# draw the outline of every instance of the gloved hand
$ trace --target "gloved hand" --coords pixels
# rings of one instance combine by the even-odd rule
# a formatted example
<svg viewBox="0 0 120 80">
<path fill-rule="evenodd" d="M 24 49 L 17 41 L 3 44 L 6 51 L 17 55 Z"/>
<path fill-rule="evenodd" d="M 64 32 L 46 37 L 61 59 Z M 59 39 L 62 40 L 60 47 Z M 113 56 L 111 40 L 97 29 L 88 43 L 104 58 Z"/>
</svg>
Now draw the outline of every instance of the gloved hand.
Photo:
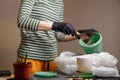
<svg viewBox="0 0 120 80">
<path fill-rule="evenodd" d="M 97 30 L 93 29 L 84 29 L 82 30 L 76 30 L 81 34 L 86 34 L 87 36 L 91 36 L 95 33 L 93 32 L 99 32 Z"/>
<path fill-rule="evenodd" d="M 77 32 L 70 23 L 57 22 L 54 22 L 52 26 L 52 30 L 63 32 L 65 35 L 70 35 L 71 33 L 72 36 L 76 36 L 77 35 L 76 31 Z"/>
</svg>

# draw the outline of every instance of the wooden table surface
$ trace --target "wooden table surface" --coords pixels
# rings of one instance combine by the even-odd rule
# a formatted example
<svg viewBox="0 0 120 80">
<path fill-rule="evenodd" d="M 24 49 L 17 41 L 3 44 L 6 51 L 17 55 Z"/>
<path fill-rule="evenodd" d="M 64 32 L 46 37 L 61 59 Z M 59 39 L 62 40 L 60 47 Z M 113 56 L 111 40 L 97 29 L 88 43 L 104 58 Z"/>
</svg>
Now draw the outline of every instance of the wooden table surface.
<svg viewBox="0 0 120 80">
<path fill-rule="evenodd" d="M 32 76 L 31 76 L 30 80 L 73 80 L 71 76 L 58 74 L 56 77 L 52 78 L 40 78 Z M 77 79 L 80 80 L 120 80 L 120 77 L 115 77 L 117 78 L 102 78 L 88 79 Z M 6 80 L 10 78 L 13 78 L 14 76 L 15 75 L 10 75 L 12 76 L 0 77 L 0 80 Z"/>
<path fill-rule="evenodd" d="M 6 80 L 15 76 L 13 75 L 9 76 L 6 76 L 0 77 L 0 80 Z"/>
</svg>

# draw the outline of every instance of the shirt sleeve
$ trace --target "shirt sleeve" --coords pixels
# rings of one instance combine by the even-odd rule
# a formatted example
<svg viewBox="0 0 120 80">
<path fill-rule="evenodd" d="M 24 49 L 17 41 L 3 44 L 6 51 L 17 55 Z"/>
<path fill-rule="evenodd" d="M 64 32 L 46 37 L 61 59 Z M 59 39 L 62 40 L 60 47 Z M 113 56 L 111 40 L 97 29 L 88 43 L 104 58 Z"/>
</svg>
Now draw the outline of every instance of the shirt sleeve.
<svg viewBox="0 0 120 80">
<path fill-rule="evenodd" d="M 60 6 L 62 6 L 61 9 L 60 17 L 60 21 L 63 22 L 64 20 L 64 13 L 63 15 L 64 11 L 64 5 L 62 2 L 63 5 Z"/>
<path fill-rule="evenodd" d="M 65 34 L 61 32 L 57 31 L 56 33 L 55 31 L 55 34 L 57 41 L 62 42 L 64 42 Z"/>
<path fill-rule="evenodd" d="M 38 27 L 40 20 L 32 18 L 30 16 L 32 9 L 35 3 L 35 0 L 22 0 L 21 3 L 20 9 L 18 15 L 17 24 L 18 22 L 18 27 L 21 28 L 33 31 L 37 31 L 38 29 Z"/>
</svg>

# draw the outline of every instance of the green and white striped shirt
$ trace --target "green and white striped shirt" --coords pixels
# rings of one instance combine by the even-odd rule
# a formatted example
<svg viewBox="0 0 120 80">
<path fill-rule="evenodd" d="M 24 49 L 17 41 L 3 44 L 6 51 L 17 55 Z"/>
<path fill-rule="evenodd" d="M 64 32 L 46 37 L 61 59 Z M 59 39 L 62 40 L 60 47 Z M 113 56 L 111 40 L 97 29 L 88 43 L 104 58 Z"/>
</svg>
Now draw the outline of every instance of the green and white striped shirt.
<svg viewBox="0 0 120 80">
<path fill-rule="evenodd" d="M 53 30 L 47 31 L 37 31 L 38 26 L 40 21 L 49 21 L 62 22 L 63 20 L 63 9 L 64 5 L 63 4 L 63 0 L 22 0 L 21 3 L 21 4 L 18 17 L 18 26 L 21 30 L 21 41 L 20 45 L 18 49 L 18 56 L 25 56 L 26 51 L 28 55 L 28 58 L 32 59 L 43 60 L 50 60 L 54 59 L 57 55 L 57 45 L 56 41 L 64 41 L 64 34 L 59 32 L 54 32 Z"/>
</svg>

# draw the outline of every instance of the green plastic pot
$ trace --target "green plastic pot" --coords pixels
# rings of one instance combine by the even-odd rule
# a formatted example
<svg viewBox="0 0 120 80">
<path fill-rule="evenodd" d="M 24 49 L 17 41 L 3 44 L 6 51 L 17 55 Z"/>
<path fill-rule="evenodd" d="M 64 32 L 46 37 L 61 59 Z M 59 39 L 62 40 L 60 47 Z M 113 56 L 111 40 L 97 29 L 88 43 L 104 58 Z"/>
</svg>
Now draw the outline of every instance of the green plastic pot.
<svg viewBox="0 0 120 80">
<path fill-rule="evenodd" d="M 81 38 L 79 41 L 79 45 L 82 47 L 86 54 L 98 53 L 102 52 L 102 35 L 99 33 L 94 33 L 87 43 L 85 43 Z"/>
</svg>

